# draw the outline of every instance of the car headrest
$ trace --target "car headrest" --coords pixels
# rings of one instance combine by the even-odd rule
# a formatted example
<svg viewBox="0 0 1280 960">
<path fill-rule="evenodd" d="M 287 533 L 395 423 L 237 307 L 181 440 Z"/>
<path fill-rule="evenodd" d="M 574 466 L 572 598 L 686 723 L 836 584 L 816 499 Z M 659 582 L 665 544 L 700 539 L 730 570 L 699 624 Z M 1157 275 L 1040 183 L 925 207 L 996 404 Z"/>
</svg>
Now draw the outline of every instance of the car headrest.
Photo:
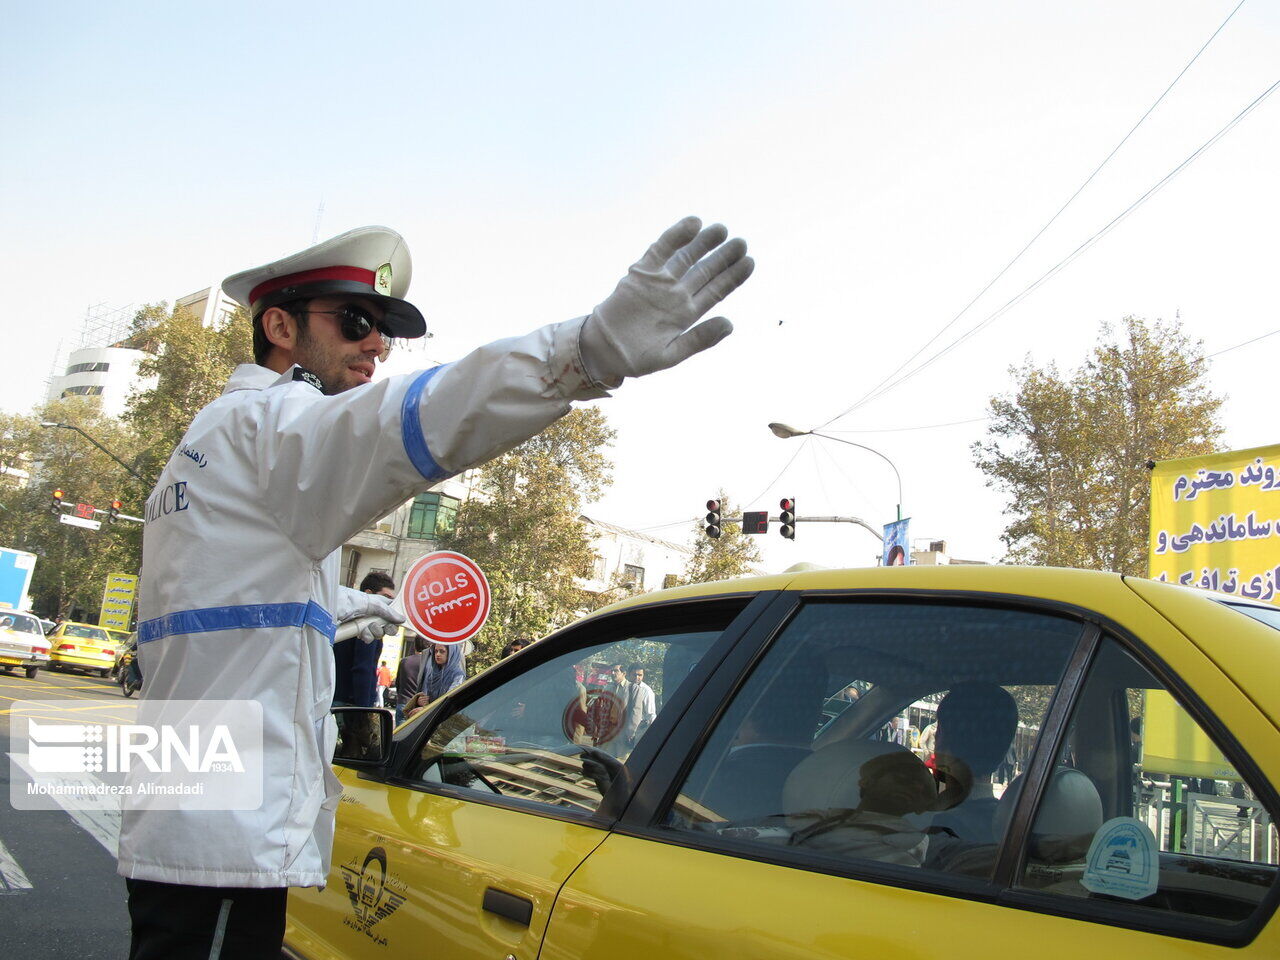
<svg viewBox="0 0 1280 960">
<path fill-rule="evenodd" d="M 1103 823 L 1103 807 L 1098 789 L 1087 775 L 1073 768 L 1059 767 L 1054 772 L 1046 788 L 1033 825 L 1030 841 L 1033 854 L 1039 859 L 1063 862 L 1083 857 L 1093 836 Z M 1022 776 L 1011 782 L 997 805 L 994 820 L 995 833 L 1002 836 L 1007 828 L 1022 787 Z"/>
<path fill-rule="evenodd" d="M 783 812 L 788 814 L 811 810 L 855 809 L 860 801 L 860 770 L 863 764 L 874 757 L 890 753 L 909 752 L 904 746 L 891 742 L 844 739 L 815 751 L 800 762 L 785 781 L 782 794 Z"/>
</svg>

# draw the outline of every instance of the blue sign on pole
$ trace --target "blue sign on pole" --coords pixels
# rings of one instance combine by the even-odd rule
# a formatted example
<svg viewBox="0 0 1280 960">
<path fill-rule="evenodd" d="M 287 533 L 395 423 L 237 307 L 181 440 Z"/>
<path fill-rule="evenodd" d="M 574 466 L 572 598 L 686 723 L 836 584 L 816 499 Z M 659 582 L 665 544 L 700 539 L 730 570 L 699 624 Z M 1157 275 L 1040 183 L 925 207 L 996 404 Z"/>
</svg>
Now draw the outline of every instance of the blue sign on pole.
<svg viewBox="0 0 1280 960">
<path fill-rule="evenodd" d="M 884 525 L 882 564 L 886 566 L 897 565 L 908 565 L 910 561 L 909 528 L 910 518 L 905 518 Z"/>
<path fill-rule="evenodd" d="M 34 568 L 36 558 L 33 554 L 6 548 L 0 548 L 0 608 L 17 609 L 24 607 Z"/>
</svg>

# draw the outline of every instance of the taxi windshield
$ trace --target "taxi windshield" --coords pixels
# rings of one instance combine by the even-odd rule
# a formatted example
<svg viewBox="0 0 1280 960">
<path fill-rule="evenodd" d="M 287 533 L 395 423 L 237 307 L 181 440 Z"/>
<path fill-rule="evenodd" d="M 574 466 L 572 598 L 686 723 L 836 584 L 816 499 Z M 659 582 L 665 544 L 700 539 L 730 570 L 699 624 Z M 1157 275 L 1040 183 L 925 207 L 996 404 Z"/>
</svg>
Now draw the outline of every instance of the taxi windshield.
<svg viewBox="0 0 1280 960">
<path fill-rule="evenodd" d="M 65 626 L 64 631 L 65 636 L 102 641 L 108 641 L 109 639 L 104 629 L 86 625 L 70 624 Z"/>
</svg>

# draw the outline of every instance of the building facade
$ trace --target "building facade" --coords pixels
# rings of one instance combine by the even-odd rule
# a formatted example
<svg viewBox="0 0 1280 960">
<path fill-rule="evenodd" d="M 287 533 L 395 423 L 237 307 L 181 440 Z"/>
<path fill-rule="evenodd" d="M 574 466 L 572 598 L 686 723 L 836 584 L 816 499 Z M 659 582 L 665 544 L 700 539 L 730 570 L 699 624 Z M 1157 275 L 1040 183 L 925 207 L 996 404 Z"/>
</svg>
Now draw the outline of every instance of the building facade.
<svg viewBox="0 0 1280 960">
<path fill-rule="evenodd" d="M 62 373 L 51 378 L 46 399 L 51 401 L 70 396 L 93 396 L 99 398 L 104 412 L 118 419 L 123 413 L 130 394 L 136 389 L 146 389 L 149 383 L 138 376 L 138 364 L 149 355 L 143 351 L 115 346 L 83 346 L 72 351 Z"/>
</svg>

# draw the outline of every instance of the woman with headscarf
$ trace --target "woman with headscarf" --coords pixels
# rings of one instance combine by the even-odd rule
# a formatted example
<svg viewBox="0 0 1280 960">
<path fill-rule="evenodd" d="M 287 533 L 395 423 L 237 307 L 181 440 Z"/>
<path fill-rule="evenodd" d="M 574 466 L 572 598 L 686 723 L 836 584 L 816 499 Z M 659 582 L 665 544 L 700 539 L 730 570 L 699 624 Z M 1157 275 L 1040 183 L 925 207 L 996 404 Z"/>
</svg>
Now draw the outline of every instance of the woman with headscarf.
<svg viewBox="0 0 1280 960">
<path fill-rule="evenodd" d="M 410 718 L 463 682 L 465 678 L 465 660 L 461 643 L 446 644 L 438 643 L 432 645 L 431 655 L 423 661 L 419 694 L 406 704 L 406 719 Z"/>
</svg>

